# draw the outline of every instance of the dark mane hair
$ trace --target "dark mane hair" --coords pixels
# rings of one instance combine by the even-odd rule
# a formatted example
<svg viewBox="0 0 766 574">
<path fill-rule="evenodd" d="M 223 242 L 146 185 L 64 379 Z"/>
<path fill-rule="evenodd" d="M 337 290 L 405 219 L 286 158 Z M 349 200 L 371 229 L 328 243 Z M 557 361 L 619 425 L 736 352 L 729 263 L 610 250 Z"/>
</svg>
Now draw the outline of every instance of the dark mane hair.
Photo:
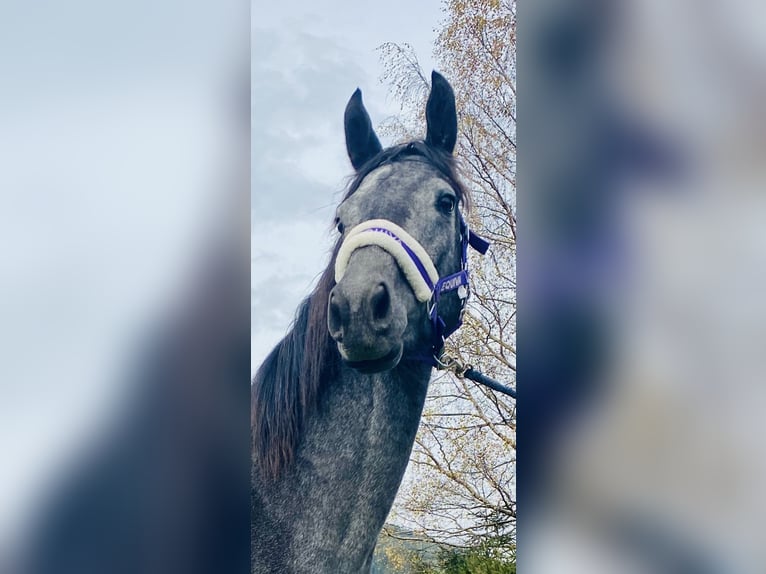
<svg viewBox="0 0 766 574">
<path fill-rule="evenodd" d="M 336 376 L 340 363 L 340 356 L 327 328 L 327 303 L 330 292 L 335 285 L 334 272 L 335 261 L 341 242 L 340 238 L 334 246 L 328 267 L 323 272 L 315 289 L 299 306 L 291 330 L 266 358 L 254 377 L 251 392 L 251 436 L 255 468 L 266 479 L 275 479 L 291 461 L 306 417 L 318 400 L 324 382 Z M 366 176 L 381 166 L 402 161 L 422 161 L 433 167 L 449 182 L 466 211 L 470 209 L 471 202 L 469 192 L 460 181 L 455 157 L 420 140 L 391 147 L 382 151 L 360 168 L 351 181 L 344 200 L 356 191 Z"/>
</svg>

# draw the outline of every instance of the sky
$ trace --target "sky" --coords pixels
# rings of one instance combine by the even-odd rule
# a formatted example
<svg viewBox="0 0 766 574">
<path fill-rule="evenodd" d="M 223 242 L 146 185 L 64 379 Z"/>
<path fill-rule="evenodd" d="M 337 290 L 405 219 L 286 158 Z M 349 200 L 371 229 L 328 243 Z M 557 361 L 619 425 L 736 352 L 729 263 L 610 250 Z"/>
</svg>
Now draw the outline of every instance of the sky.
<svg viewBox="0 0 766 574">
<path fill-rule="evenodd" d="M 276 3 L 255 2 L 252 13 L 252 119 L 251 180 L 252 332 L 251 361 L 253 372 L 288 329 L 299 302 L 309 293 L 317 277 L 326 266 L 332 239 L 332 216 L 352 170 L 344 149 L 343 114 L 348 99 L 356 88 L 360 87 L 374 126 L 400 111 L 398 106 L 379 79 L 383 71 L 376 48 L 385 42 L 408 43 L 414 48 L 424 71 L 434 68 L 432 52 L 438 26 L 442 17 L 440 0 L 414 2 L 399 0 L 382 3 L 353 3 L 334 1 Z M 382 138 L 383 145 L 394 143 Z"/>
<path fill-rule="evenodd" d="M 7 462 L 0 477 L 0 556 L 19 534 L 29 510 L 77 450 L 103 433 L 101 425 L 113 419 L 141 346 L 147 347 L 146 331 L 156 327 L 182 293 L 221 203 L 221 177 L 234 173 L 237 153 L 248 141 L 231 128 L 242 118 L 233 113 L 234 94 L 247 70 L 247 6 L 240 7 L 237 0 L 179 0 L 102 3 L 85 0 L 33 4 L 14 0 L 0 4 L 0 263 L 0 457 Z"/>
</svg>

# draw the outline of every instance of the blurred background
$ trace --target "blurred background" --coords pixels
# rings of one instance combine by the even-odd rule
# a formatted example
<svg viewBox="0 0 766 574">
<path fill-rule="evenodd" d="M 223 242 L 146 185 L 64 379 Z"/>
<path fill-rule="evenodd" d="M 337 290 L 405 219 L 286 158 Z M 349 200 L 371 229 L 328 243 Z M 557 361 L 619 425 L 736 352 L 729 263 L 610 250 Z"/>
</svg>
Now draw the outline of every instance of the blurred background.
<svg viewBox="0 0 766 574">
<path fill-rule="evenodd" d="M 519 568 L 537 572 L 763 572 L 766 562 L 761 486 L 765 479 L 763 346 L 766 312 L 763 296 L 766 233 L 762 224 L 765 140 L 763 7 L 758 2 L 621 2 L 547 0 L 519 7 L 519 198 L 525 240 L 519 256 L 520 332 L 518 449 Z"/>
<path fill-rule="evenodd" d="M 183 563 L 187 572 L 224 563 L 221 524 L 238 524 L 243 535 L 232 537 L 225 553 L 247 560 L 249 333 L 248 294 L 249 84 L 249 6 L 247 2 L 140 2 L 103 4 L 87 1 L 30 3 L 11 1 L 0 6 L 0 350 L 0 453 L 4 462 L 0 480 L 0 571 L 41 572 L 178 571 Z M 239 494 L 244 510 L 234 513 L 220 494 L 224 490 Z M 200 551 L 187 550 L 194 540 Z"/>
</svg>

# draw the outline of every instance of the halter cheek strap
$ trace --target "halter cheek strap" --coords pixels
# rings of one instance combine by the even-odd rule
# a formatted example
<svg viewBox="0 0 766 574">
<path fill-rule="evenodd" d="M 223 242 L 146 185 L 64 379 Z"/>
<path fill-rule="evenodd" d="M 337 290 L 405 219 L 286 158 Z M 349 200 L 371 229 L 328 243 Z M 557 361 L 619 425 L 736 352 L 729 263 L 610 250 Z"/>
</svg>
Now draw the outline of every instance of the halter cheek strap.
<svg viewBox="0 0 766 574">
<path fill-rule="evenodd" d="M 433 302 L 429 314 L 433 329 L 434 344 L 432 345 L 435 357 L 439 354 L 446 339 L 463 325 L 463 313 L 470 290 L 469 285 L 469 272 L 467 268 L 468 257 L 467 252 L 469 245 L 484 256 L 490 245 L 489 242 L 475 234 L 471 233 L 462 215 L 459 215 L 461 239 L 461 271 L 440 279 L 435 286 L 433 293 Z M 456 290 L 461 302 L 461 312 L 457 321 L 453 326 L 448 326 L 438 313 L 438 304 L 441 294 Z"/>
<path fill-rule="evenodd" d="M 485 254 L 490 244 L 479 236 L 471 233 L 463 217 L 459 214 L 460 220 L 461 246 L 461 270 L 456 273 L 440 278 L 431 258 L 421 244 L 401 227 L 390 221 L 383 219 L 368 220 L 356 226 L 349 231 L 340 248 L 335 262 L 335 277 L 336 283 L 341 280 L 346 270 L 353 251 L 361 247 L 373 245 L 381 247 L 392 255 L 409 283 L 417 300 L 421 302 L 429 302 L 429 316 L 433 329 L 432 347 L 428 356 L 415 356 L 411 357 L 436 365 L 436 358 L 441 352 L 445 340 L 462 325 L 462 317 L 469 293 L 469 273 L 467 267 L 467 250 L 469 245 L 482 254 Z M 439 313 L 439 300 L 442 295 L 456 290 L 461 302 L 461 314 L 456 324 L 448 327 Z"/>
</svg>

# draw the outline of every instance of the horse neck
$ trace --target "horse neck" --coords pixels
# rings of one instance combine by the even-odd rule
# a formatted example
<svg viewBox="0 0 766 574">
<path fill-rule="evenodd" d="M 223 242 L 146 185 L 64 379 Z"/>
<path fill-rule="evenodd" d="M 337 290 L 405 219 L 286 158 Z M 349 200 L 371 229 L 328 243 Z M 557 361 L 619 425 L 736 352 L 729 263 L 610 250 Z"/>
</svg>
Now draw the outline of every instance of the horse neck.
<svg viewBox="0 0 766 574">
<path fill-rule="evenodd" d="M 356 461 L 362 467 L 360 454 L 371 455 L 381 462 L 383 456 L 389 457 L 388 462 L 382 464 L 382 468 L 392 468 L 393 463 L 404 472 L 418 427 L 424 404 L 431 368 L 422 364 L 402 364 L 389 372 L 365 376 L 347 367 L 342 367 L 338 378 L 329 385 L 326 393 L 321 397 L 316 416 L 306 427 L 307 433 L 319 433 L 312 437 L 306 436 L 304 444 L 328 456 L 328 464 L 333 464 L 339 456 L 348 456 L 348 462 Z"/>
<path fill-rule="evenodd" d="M 336 377 L 325 385 L 315 410 L 308 415 L 293 463 L 278 481 L 256 487 L 257 504 L 256 530 L 255 537 L 264 540 L 265 530 L 272 532 L 269 544 L 279 544 L 280 550 L 270 550 L 270 556 L 283 555 L 282 562 L 269 564 L 268 568 L 283 568 L 288 571 L 335 572 L 361 572 L 370 561 L 377 537 L 390 510 L 407 465 L 423 408 L 431 367 L 418 363 L 403 364 L 389 372 L 372 375 L 364 375 L 342 366 Z"/>
</svg>

